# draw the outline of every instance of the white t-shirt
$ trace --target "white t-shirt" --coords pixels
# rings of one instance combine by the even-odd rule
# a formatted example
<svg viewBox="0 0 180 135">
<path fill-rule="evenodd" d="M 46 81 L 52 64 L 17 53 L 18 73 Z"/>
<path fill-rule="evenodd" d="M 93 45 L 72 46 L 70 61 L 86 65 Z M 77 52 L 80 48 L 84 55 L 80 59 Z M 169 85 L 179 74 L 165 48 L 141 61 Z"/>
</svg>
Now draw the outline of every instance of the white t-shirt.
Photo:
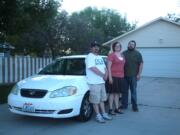
<svg viewBox="0 0 180 135">
<path fill-rule="evenodd" d="M 94 53 L 89 53 L 87 56 L 85 61 L 86 65 L 86 74 L 87 82 L 90 84 L 98 84 L 105 83 L 105 82 L 102 77 L 96 74 L 92 71 L 90 69 L 91 67 L 95 67 L 99 69 L 102 73 L 105 73 L 105 68 L 106 68 L 103 58 L 101 56 L 93 54 Z"/>
</svg>

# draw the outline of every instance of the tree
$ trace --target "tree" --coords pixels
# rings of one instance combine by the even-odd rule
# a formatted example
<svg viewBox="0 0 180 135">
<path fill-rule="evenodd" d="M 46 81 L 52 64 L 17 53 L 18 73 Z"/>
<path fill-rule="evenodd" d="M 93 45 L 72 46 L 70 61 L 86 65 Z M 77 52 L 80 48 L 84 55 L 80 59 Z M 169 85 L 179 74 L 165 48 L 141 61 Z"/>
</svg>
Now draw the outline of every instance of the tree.
<svg viewBox="0 0 180 135">
<path fill-rule="evenodd" d="M 16 0 L 1 0 L 0 3 L 0 42 L 5 42 L 6 36 L 13 31 L 13 30 L 14 26 L 13 28 L 15 17 L 15 15 L 17 11 L 17 5 Z"/>
<path fill-rule="evenodd" d="M 90 19 L 92 24 L 96 29 L 100 29 L 104 34 L 104 40 L 103 42 L 110 40 L 113 38 L 125 33 L 135 28 L 136 26 L 136 24 L 132 24 L 128 23 L 126 17 L 123 17 L 117 12 L 115 10 L 107 9 L 98 10 L 95 8 L 88 7 L 83 11 L 80 13 L 86 15 L 89 17 L 91 17 L 91 19 Z"/>
<path fill-rule="evenodd" d="M 68 23 L 68 35 L 67 35 L 69 39 L 67 46 L 71 48 L 74 53 L 80 53 L 87 52 L 89 47 L 90 42 L 94 41 L 95 40 L 101 43 L 105 42 L 112 39 L 113 38 L 133 29 L 136 27 L 136 24 L 132 24 L 132 25 L 128 23 L 126 17 L 123 17 L 113 10 L 107 9 L 99 10 L 96 8 L 94 8 L 89 7 L 79 12 L 74 12 L 69 18 Z"/>
<path fill-rule="evenodd" d="M 67 15 L 67 12 L 65 11 L 63 11 L 57 15 L 54 19 L 52 19 L 48 26 L 44 31 L 44 35 L 46 43 L 46 49 L 50 49 L 51 53 L 53 57 L 54 58 L 59 55 L 64 55 L 64 49 L 65 51 L 64 47 L 65 48 L 64 46 L 67 39 L 66 34 Z"/>
<path fill-rule="evenodd" d="M 66 43 L 67 47 L 67 48 L 71 48 L 72 53 L 86 53 L 88 50 L 90 42 L 91 42 L 96 39 L 97 41 L 97 39 L 102 41 L 102 39 L 104 36 L 102 32 L 98 29 L 97 29 L 91 25 L 89 18 L 86 17 L 88 16 L 82 16 L 78 13 L 73 13 L 70 17 L 68 21 L 69 22 L 67 26 L 67 35 L 68 39 Z"/>
<path fill-rule="evenodd" d="M 8 9 L 12 9 L 9 11 L 14 11 L 13 15 L 9 14 L 12 12 L 7 12 L 9 16 L 13 16 L 13 19 L 9 20 L 9 25 L 2 27 L 4 31 L 0 31 L 0 33 L 4 33 L 1 35 L 4 35 L 4 40 L 0 39 L 3 42 L 9 42 L 14 45 L 16 49 L 16 53 L 21 54 L 31 54 L 33 53 L 34 55 L 43 56 L 44 51 L 47 45 L 49 45 L 50 41 L 52 42 L 53 41 L 46 38 L 49 33 L 47 32 L 53 27 L 49 25 L 54 25 L 57 19 L 59 14 L 60 14 L 58 10 L 60 6 L 59 2 L 55 0 L 33 0 L 29 1 L 25 0 L 13 0 L 14 3 L 13 6 L 9 6 L 8 1 L 5 1 L 4 11 L 8 11 Z M 55 37 L 57 33 L 55 32 L 53 36 Z M 4 17 L 1 18 L 5 18 L 5 15 Z"/>
<path fill-rule="evenodd" d="M 61 3 L 56 0 L 30 0 L 32 1 L 24 0 L 1 0 L 0 3 L 0 21 L 0 42 L 7 42 L 15 46 L 15 54 L 32 55 L 39 56 L 50 55 L 54 58 L 59 55 L 66 55 L 67 51 L 72 54 L 79 54 L 86 53 L 89 49 L 89 44 L 93 41 L 97 41 L 101 43 L 105 42 L 130 30 L 134 29 L 137 25 L 128 23 L 126 17 L 123 17 L 115 11 L 108 9 L 98 10 L 97 8 L 93 8 L 89 7 L 79 12 L 75 12 L 71 15 L 68 15 L 66 11 L 60 10 Z"/>
</svg>

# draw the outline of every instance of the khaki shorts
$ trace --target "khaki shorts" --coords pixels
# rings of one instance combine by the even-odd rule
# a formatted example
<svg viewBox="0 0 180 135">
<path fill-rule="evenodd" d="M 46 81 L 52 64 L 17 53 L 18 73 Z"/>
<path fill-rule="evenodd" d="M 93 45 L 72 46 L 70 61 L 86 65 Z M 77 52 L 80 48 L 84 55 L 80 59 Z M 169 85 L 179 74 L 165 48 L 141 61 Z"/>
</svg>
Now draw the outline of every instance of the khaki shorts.
<svg viewBox="0 0 180 135">
<path fill-rule="evenodd" d="M 89 99 L 91 103 L 96 104 L 100 104 L 98 103 L 103 102 L 107 100 L 106 90 L 105 89 L 105 85 L 103 84 L 89 84 L 90 91 L 90 95 Z"/>
</svg>

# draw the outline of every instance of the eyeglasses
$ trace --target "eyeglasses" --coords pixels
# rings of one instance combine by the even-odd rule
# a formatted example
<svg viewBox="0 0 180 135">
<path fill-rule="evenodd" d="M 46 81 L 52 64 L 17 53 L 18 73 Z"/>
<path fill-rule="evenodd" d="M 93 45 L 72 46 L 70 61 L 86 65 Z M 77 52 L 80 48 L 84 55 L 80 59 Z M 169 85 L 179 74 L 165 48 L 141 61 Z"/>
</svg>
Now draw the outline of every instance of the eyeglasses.
<svg viewBox="0 0 180 135">
<path fill-rule="evenodd" d="M 115 48 L 121 48 L 121 45 L 116 45 Z"/>
</svg>

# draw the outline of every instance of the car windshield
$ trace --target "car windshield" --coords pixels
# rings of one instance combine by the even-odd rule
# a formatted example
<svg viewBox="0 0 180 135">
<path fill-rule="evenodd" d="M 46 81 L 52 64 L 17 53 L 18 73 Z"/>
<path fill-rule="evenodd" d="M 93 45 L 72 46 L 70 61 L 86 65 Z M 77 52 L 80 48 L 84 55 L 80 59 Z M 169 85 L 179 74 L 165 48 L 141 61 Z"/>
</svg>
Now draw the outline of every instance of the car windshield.
<svg viewBox="0 0 180 135">
<path fill-rule="evenodd" d="M 42 69 L 39 73 L 39 74 L 48 75 L 85 75 L 85 63 L 84 58 L 73 58 L 71 59 L 63 59 L 57 60 L 51 64 Z"/>
</svg>

